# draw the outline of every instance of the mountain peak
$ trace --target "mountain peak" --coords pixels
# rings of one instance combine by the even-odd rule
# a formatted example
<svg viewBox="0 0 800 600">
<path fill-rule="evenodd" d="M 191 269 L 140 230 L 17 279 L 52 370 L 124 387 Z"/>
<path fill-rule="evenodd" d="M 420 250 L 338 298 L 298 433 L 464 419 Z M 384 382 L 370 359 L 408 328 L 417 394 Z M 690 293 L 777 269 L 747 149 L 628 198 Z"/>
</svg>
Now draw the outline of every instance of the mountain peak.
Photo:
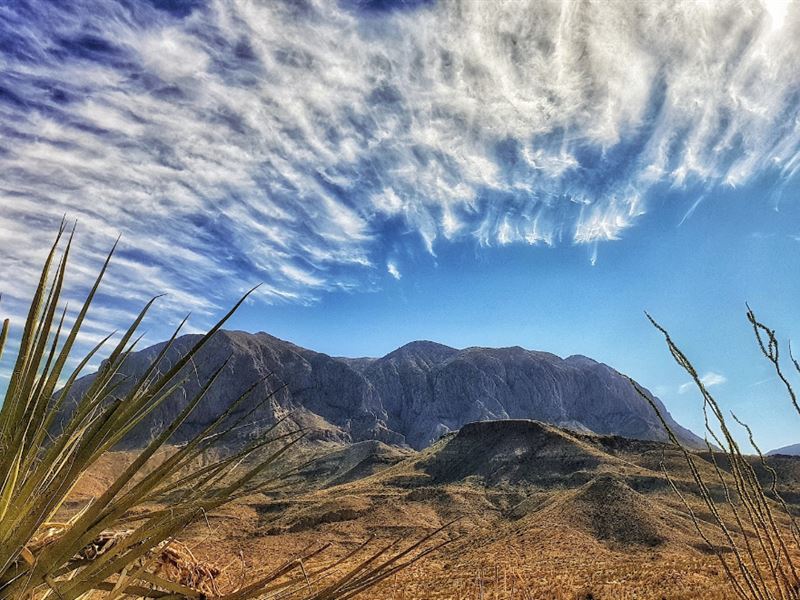
<svg viewBox="0 0 800 600">
<path fill-rule="evenodd" d="M 384 360 L 401 357 L 408 357 L 412 356 L 417 357 L 434 360 L 444 360 L 459 351 L 454 348 L 435 342 L 427 340 L 418 340 L 407 343 L 386 355 L 382 359 Z"/>
<path fill-rule="evenodd" d="M 577 364 L 603 364 L 591 358 L 584 355 L 578 354 L 568 356 L 564 361 Z"/>
</svg>

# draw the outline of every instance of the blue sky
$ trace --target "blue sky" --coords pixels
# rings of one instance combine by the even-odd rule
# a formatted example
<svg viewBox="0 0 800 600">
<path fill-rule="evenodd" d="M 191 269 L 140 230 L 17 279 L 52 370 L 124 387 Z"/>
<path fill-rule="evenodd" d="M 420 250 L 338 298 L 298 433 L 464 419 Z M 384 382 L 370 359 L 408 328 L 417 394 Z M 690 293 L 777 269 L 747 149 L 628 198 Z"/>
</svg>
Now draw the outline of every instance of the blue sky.
<svg viewBox="0 0 800 600">
<path fill-rule="evenodd" d="M 83 340 L 87 343 L 122 324 L 149 295 L 168 292 L 149 328 L 148 340 L 158 340 L 189 309 L 199 330 L 255 281 L 265 284 L 232 324 L 245 330 L 263 330 L 318 350 L 340 355 L 380 355 L 411 339 L 431 339 L 454 345 L 509 345 L 592 356 L 633 375 L 661 396 L 681 423 L 700 431 L 697 399 L 642 313 L 647 310 L 669 327 L 728 406 L 752 423 L 767 448 L 796 441 L 798 423 L 756 354 L 744 316 L 745 300 L 787 337 L 796 337 L 800 225 L 796 199 L 800 164 L 800 5 L 775 1 L 641 3 L 289 1 L 148 2 L 83 0 L 69 3 L 17 2 L 0 6 L 0 244 L 0 286 L 5 310 L 18 320 L 46 244 L 62 214 L 79 221 L 70 298 L 84 290 L 101 253 L 119 233 L 124 239 L 101 302 Z"/>
</svg>

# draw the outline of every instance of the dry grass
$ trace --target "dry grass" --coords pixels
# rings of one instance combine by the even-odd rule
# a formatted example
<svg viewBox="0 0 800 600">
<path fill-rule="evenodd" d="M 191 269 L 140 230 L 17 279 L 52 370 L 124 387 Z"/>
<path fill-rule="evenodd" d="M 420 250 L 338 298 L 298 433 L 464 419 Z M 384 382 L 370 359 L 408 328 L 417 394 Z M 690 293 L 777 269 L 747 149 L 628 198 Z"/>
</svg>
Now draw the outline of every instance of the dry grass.
<svg viewBox="0 0 800 600">
<path fill-rule="evenodd" d="M 543 427 L 540 435 L 566 436 L 541 445 L 552 459 L 554 446 L 576 460 L 576 448 L 600 463 L 585 474 L 589 483 L 568 487 L 551 486 L 547 468 L 517 484 L 498 483 L 487 487 L 482 479 L 470 475 L 459 481 L 422 484 L 425 465 L 440 464 L 434 459 L 447 454 L 438 446 L 367 478 L 332 488 L 312 490 L 296 496 L 275 499 L 258 494 L 212 513 L 186 530 L 182 538 L 197 559 L 224 570 L 218 581 L 222 593 L 236 587 L 242 573 L 279 567 L 282 556 L 301 554 L 310 544 L 330 544 L 322 565 L 346 556 L 371 536 L 376 549 L 402 536 L 420 537 L 456 517 L 461 517 L 447 532 L 454 539 L 449 546 L 383 581 L 360 597 L 396 600 L 555 598 L 719 599 L 735 597 L 717 558 L 698 538 L 691 518 L 682 502 L 671 492 L 658 465 L 663 461 L 673 467 L 673 482 L 680 487 L 697 518 L 714 521 L 697 492 L 679 451 L 656 443 L 581 437 Z M 720 511 L 740 545 L 743 539 L 730 508 L 721 503 Z M 704 477 L 715 477 L 714 466 L 697 454 L 697 467 Z M 710 539 L 726 553 L 726 539 L 710 530 Z M 340 574 L 347 571 L 347 560 L 333 570 Z M 486 463 L 501 468 L 494 456 L 486 456 Z M 602 448 L 614 447 L 616 455 L 604 455 Z M 651 479 L 663 482 L 662 486 L 642 485 Z M 721 498 L 723 490 L 711 487 L 712 494 Z M 484 465 L 475 463 L 474 470 L 481 471 Z"/>
<path fill-rule="evenodd" d="M 468 513 L 456 526 L 457 534 L 464 536 L 443 552 L 414 565 L 381 583 L 363 597 L 399 600 L 456 599 L 594 598 L 681 599 L 722 599 L 731 597 L 731 591 L 715 557 L 694 546 L 688 518 L 682 534 L 665 545 L 657 547 L 614 545 L 603 542 L 568 523 L 555 521 L 551 516 L 517 522 L 495 519 L 490 527 L 472 527 Z M 221 541 L 227 555 L 242 551 L 246 561 L 260 555 L 269 555 L 292 548 L 301 548 L 312 540 L 332 544 L 331 555 L 340 555 L 359 542 L 370 531 L 386 540 L 392 539 L 387 522 L 377 522 L 368 515 L 347 523 L 328 523 L 315 530 L 298 533 L 280 533 L 263 537 L 251 535 L 261 527 L 256 516 L 245 517 L 246 508 L 241 507 L 241 520 L 214 517 L 211 525 L 215 530 L 213 542 L 198 542 L 197 555 L 211 556 L 211 546 L 219 550 Z M 387 501 L 395 512 L 395 525 L 412 528 L 420 509 L 414 505 Z M 202 526 L 191 534 L 202 540 Z M 474 515 L 477 522 L 487 516 Z"/>
</svg>

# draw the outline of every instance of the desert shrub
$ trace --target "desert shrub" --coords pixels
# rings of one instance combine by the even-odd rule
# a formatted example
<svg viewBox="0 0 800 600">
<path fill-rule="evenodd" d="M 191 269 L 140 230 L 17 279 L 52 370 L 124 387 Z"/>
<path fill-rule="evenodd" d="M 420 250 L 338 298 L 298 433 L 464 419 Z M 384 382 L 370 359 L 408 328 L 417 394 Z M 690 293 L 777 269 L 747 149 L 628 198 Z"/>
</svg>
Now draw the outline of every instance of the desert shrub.
<svg viewBox="0 0 800 600">
<path fill-rule="evenodd" d="M 161 362 L 186 322 L 180 324 L 144 376 L 120 397 L 115 397 L 123 364 L 138 342 L 137 331 L 154 302 L 148 302 L 108 354 L 96 376 L 65 419 L 65 407 L 78 375 L 110 341 L 111 335 L 82 356 L 74 356 L 77 340 L 115 249 L 110 252 L 71 327 L 65 327 L 67 309 L 60 307 L 73 235 L 62 225 L 44 264 L 22 331 L 0 415 L 0 598 L 56 598 L 62 600 L 93 597 L 198 598 L 217 596 L 238 600 L 264 596 L 313 599 L 349 598 L 437 548 L 428 536 L 401 550 L 396 543 L 373 550 L 368 543 L 341 559 L 317 568 L 303 568 L 303 562 L 317 557 L 324 548 L 308 548 L 275 570 L 263 571 L 237 589 L 222 595 L 215 584 L 215 567 L 200 563 L 174 538 L 200 515 L 269 486 L 281 474 L 265 476 L 267 469 L 298 443 L 304 432 L 292 428 L 272 429 L 238 449 L 209 461 L 197 461 L 273 395 L 256 398 L 257 381 L 193 439 L 153 460 L 213 385 L 228 360 L 223 361 L 176 418 L 165 426 L 98 497 L 67 520 L 59 520 L 65 502 L 81 476 L 184 383 L 183 370 L 253 290 L 247 293 L 181 358 L 161 371 Z M 9 319 L 0 327 L 0 357 L 9 335 Z"/>
<path fill-rule="evenodd" d="M 705 421 L 707 456 L 713 467 L 714 476 L 709 478 L 698 465 L 703 458 L 683 447 L 653 400 L 630 378 L 631 383 L 657 414 L 672 443 L 681 449 L 707 513 L 707 518 L 702 519 L 675 484 L 662 464 L 665 475 L 685 506 L 705 547 L 718 558 L 728 581 L 737 597 L 743 600 L 799 599 L 797 551 L 800 546 L 800 532 L 793 516 L 777 488 L 777 473 L 768 463 L 755 441 L 751 429 L 731 412 L 731 419 L 743 428 L 762 468 L 769 476 L 767 490 L 759 479 L 754 463 L 733 436 L 727 419 L 719 403 L 709 391 L 694 366 L 673 340 L 668 331 L 647 314 L 651 322 L 663 335 L 672 357 L 688 373 L 702 396 Z M 797 397 L 786 373 L 780 344 L 775 331 L 759 321 L 748 305 L 747 316 L 760 350 L 785 388 L 794 409 L 800 414 Z M 790 367 L 800 373 L 800 364 L 792 355 L 789 347 Z M 710 532 L 722 538 L 725 544 L 711 543 Z M 712 486 L 723 489 L 723 498 L 711 491 Z"/>
</svg>

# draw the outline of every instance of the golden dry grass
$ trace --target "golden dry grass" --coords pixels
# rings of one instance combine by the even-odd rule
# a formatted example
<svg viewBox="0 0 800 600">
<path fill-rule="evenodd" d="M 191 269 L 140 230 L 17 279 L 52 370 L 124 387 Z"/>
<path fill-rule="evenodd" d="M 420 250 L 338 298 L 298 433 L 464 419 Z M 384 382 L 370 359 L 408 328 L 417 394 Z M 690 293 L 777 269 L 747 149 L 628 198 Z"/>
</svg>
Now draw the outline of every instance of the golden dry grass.
<svg viewBox="0 0 800 600">
<path fill-rule="evenodd" d="M 460 520 L 447 531 L 453 543 L 358 596 L 394 600 L 463 599 L 582 599 L 699 599 L 719 600 L 733 597 L 717 558 L 702 545 L 680 500 L 668 488 L 634 493 L 624 482 L 661 476 L 652 469 L 664 458 L 676 468 L 678 484 L 688 482 L 675 456 L 654 451 L 653 444 L 632 442 L 629 450 L 592 473 L 591 483 L 571 488 L 523 489 L 513 486 L 486 487 L 477 481 L 408 486 L 397 483 L 420 475 L 419 466 L 436 448 L 365 479 L 342 485 L 275 499 L 261 494 L 249 497 L 208 515 L 208 519 L 192 525 L 180 537 L 197 561 L 221 570 L 214 582 L 222 594 L 255 573 L 269 571 L 310 546 L 331 544 L 327 551 L 306 566 L 310 570 L 342 557 L 372 536 L 374 548 L 399 537 L 418 537 L 459 516 Z M 704 518 L 700 499 L 689 496 L 700 518 Z M 110 472 L 122 457 L 109 457 L 104 464 Z M 105 476 L 98 472 L 87 481 L 101 484 Z M 708 533 L 715 543 L 724 544 L 709 526 Z M 782 467 L 789 474 L 794 465 Z M 711 468 L 703 461 L 701 469 Z"/>
</svg>

